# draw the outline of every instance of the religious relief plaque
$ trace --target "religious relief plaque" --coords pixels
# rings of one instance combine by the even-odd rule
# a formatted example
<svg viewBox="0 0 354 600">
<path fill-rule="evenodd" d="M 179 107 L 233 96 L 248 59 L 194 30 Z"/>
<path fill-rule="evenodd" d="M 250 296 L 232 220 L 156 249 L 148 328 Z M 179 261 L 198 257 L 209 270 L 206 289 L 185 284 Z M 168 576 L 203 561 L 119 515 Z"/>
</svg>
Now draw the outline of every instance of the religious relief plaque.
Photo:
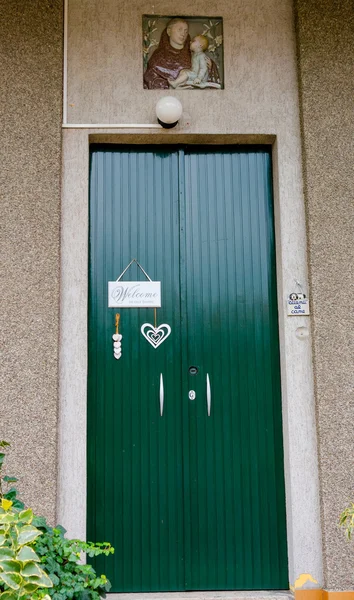
<svg viewBox="0 0 354 600">
<path fill-rule="evenodd" d="M 145 89 L 168 89 L 189 90 L 224 89 L 223 40 L 223 21 L 221 17 L 192 17 L 143 15 L 143 65 L 144 69 L 143 84 Z"/>
</svg>

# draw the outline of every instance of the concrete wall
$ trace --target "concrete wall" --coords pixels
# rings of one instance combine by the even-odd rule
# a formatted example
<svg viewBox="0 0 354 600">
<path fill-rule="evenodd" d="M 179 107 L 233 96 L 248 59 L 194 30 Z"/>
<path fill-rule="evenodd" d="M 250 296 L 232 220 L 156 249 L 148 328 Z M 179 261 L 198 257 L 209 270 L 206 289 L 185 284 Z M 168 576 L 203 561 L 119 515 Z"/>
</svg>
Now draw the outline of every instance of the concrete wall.
<svg viewBox="0 0 354 600">
<path fill-rule="evenodd" d="M 60 176 L 62 80 L 62 0 L 0 0 L 0 13 L 2 17 L 1 46 L 1 97 L 0 104 L 1 138 L 0 185 L 2 231 L 1 236 L 2 279 L 1 324 L 2 353 L 1 364 L 0 438 L 8 440 L 13 446 L 7 464 L 7 471 L 18 476 L 21 495 L 38 512 L 54 519 L 56 498 L 58 363 L 59 273 Z"/>
<path fill-rule="evenodd" d="M 303 152 L 309 251 L 309 265 L 312 299 L 314 336 L 313 340 L 316 404 L 320 463 L 321 503 L 324 555 L 325 584 L 330 589 L 354 589 L 353 544 L 348 543 L 337 526 L 339 514 L 353 497 L 353 472 L 354 438 L 353 428 L 354 400 L 353 363 L 354 355 L 353 308 L 354 286 L 353 274 L 354 254 L 354 79 L 354 14 L 352 0 L 305 0 L 297 3 L 300 91 L 303 139 Z"/>
</svg>

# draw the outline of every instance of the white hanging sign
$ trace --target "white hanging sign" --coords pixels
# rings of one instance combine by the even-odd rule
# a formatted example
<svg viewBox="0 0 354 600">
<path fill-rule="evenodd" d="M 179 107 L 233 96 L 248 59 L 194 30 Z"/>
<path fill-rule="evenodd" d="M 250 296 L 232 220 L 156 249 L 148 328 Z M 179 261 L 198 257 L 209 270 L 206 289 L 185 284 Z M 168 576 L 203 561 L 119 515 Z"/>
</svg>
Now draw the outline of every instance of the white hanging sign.
<svg viewBox="0 0 354 600">
<path fill-rule="evenodd" d="M 161 282 L 157 281 L 110 281 L 108 284 L 108 306 L 114 308 L 138 308 L 140 307 L 157 308 L 161 307 Z"/>
<path fill-rule="evenodd" d="M 144 307 L 153 308 L 161 308 L 161 282 L 157 281 L 152 281 L 145 271 L 134 257 L 115 282 L 113 281 L 108 282 L 108 308 L 140 308 Z M 148 281 L 121 281 L 122 277 L 134 262 L 144 274 Z"/>
</svg>

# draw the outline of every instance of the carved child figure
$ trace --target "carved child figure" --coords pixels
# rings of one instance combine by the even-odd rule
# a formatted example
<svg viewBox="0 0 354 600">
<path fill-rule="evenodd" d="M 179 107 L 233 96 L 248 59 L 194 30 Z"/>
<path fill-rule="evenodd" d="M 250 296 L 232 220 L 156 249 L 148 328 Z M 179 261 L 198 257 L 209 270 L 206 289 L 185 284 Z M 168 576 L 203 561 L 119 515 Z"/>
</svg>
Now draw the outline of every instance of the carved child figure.
<svg viewBox="0 0 354 600">
<path fill-rule="evenodd" d="M 205 53 L 209 45 L 209 42 L 207 37 L 203 35 L 196 35 L 190 43 L 190 48 L 192 55 L 192 66 L 191 70 L 185 69 L 181 70 L 177 78 L 173 80 L 171 79 L 168 80 L 169 84 L 172 88 L 175 88 L 186 85 L 199 85 L 203 88 L 203 83 L 207 82 L 208 78 L 208 65 L 210 60 Z"/>
</svg>

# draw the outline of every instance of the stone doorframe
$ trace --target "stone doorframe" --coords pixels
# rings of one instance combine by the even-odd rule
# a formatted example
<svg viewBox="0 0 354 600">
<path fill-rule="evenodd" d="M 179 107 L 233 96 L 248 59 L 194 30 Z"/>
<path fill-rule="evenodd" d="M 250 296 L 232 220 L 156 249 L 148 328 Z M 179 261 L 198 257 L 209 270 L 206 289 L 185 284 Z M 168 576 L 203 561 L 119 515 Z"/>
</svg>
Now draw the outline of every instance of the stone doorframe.
<svg viewBox="0 0 354 600">
<path fill-rule="evenodd" d="M 323 579 L 318 467 L 311 341 L 311 336 L 300 340 L 296 336 L 296 329 L 301 326 L 310 328 L 310 317 L 287 317 L 285 302 L 297 279 L 308 293 L 306 230 L 304 203 L 302 188 L 301 159 L 299 140 L 282 145 L 275 135 L 195 134 L 171 133 L 159 130 L 148 132 L 125 133 L 121 130 L 104 132 L 85 129 L 68 129 L 63 131 L 61 246 L 60 393 L 59 420 L 59 463 L 57 519 L 67 529 L 70 536 L 84 539 L 86 535 L 86 442 L 87 341 L 89 165 L 89 143 L 144 144 L 266 144 L 272 146 L 275 226 L 282 398 L 285 482 L 289 568 L 289 580 L 292 586 L 301 573 L 309 573 L 322 585 Z"/>
</svg>

